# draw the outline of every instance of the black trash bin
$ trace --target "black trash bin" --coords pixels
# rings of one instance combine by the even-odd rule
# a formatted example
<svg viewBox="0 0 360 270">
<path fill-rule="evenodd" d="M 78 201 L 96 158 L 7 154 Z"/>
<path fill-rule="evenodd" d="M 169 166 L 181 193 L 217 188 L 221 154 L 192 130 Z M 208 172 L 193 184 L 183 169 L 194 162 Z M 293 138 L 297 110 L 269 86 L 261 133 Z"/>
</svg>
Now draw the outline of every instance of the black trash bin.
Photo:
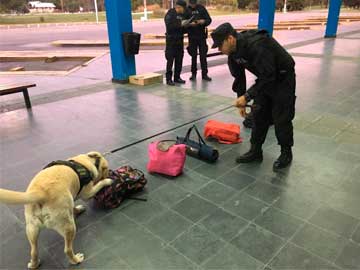
<svg viewBox="0 0 360 270">
<path fill-rule="evenodd" d="M 141 33 L 131 32 L 125 32 L 122 34 L 123 40 L 124 51 L 127 56 L 134 55 L 138 54 L 139 52 Z"/>
</svg>

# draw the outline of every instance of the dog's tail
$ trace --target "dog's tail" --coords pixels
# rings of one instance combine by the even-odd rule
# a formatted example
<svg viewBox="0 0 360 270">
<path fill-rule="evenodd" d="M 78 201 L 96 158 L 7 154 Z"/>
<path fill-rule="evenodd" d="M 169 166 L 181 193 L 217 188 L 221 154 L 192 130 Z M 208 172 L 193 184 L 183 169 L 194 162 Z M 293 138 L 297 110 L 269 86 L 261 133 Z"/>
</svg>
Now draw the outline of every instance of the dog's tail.
<svg viewBox="0 0 360 270">
<path fill-rule="evenodd" d="M 0 190 L 0 201 L 1 203 L 10 204 L 26 204 L 39 203 L 43 201 L 45 197 L 41 195 L 43 194 L 32 192 L 18 192 L 9 190 L 1 189 Z"/>
</svg>

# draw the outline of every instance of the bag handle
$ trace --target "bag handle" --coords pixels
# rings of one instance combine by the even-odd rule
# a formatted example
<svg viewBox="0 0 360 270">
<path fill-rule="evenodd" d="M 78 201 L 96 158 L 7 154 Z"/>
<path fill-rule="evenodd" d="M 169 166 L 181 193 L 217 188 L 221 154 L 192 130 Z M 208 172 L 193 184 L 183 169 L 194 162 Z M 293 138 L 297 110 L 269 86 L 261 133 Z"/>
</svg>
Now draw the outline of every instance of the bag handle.
<svg viewBox="0 0 360 270">
<path fill-rule="evenodd" d="M 185 137 L 185 141 L 188 141 L 190 139 L 190 135 L 193 129 L 194 129 L 198 136 L 199 144 L 201 144 L 201 143 L 205 145 L 206 145 L 206 143 L 202 137 L 196 126 L 197 125 L 193 125 L 187 132 L 187 133 Z"/>
</svg>

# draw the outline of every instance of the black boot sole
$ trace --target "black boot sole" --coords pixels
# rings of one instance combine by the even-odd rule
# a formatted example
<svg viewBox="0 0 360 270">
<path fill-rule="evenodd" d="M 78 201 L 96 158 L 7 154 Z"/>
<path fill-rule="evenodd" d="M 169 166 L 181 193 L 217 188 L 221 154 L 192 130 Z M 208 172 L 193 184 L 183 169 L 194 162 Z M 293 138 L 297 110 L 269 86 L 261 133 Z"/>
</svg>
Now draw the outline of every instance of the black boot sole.
<svg viewBox="0 0 360 270">
<path fill-rule="evenodd" d="M 273 170 L 274 172 L 278 172 L 288 168 L 291 166 L 292 161 L 288 163 L 289 164 L 278 166 L 280 167 L 276 166 L 275 167 L 275 163 L 273 166 Z"/>
</svg>

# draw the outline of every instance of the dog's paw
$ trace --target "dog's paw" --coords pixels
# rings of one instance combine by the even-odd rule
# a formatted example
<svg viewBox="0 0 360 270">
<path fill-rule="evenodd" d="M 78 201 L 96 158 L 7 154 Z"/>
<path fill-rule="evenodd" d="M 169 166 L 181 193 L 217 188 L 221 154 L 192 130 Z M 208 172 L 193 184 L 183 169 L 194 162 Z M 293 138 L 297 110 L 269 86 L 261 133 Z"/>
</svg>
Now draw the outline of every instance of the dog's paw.
<svg viewBox="0 0 360 270">
<path fill-rule="evenodd" d="M 83 213 L 84 211 L 85 213 L 86 207 L 82 205 L 78 205 L 74 207 L 74 215 L 77 216 Z"/>
<path fill-rule="evenodd" d="M 105 186 L 109 186 L 113 184 L 114 180 L 109 178 L 105 179 L 104 178 L 103 182 Z"/>
<path fill-rule="evenodd" d="M 74 258 L 70 263 L 74 265 L 78 264 L 84 261 L 84 254 L 80 253 L 77 253 L 74 257 Z"/>
<path fill-rule="evenodd" d="M 29 270 L 30 269 L 32 270 L 34 269 L 38 269 L 41 263 L 40 264 L 40 260 L 39 260 L 36 262 L 30 261 L 27 266 Z"/>
</svg>

